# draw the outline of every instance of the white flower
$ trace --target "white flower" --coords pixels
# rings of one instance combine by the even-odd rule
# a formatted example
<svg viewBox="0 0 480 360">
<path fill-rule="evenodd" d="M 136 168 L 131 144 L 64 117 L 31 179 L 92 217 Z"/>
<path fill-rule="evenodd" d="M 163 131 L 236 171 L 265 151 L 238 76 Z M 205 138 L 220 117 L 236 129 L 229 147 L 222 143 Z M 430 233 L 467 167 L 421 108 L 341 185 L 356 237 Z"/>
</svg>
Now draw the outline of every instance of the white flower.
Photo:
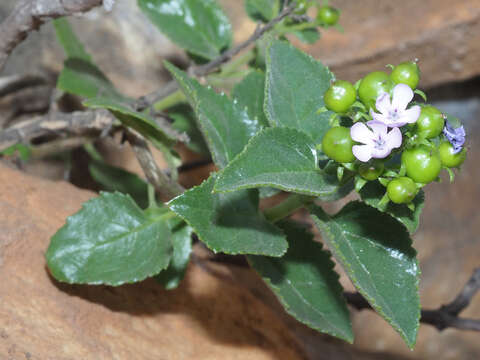
<svg viewBox="0 0 480 360">
<path fill-rule="evenodd" d="M 401 127 L 408 123 L 415 123 L 420 115 L 421 110 L 420 106 L 416 105 L 407 110 L 408 103 L 413 99 L 414 94 L 411 88 L 405 84 L 397 84 L 393 90 L 393 97 L 391 101 L 389 94 L 385 92 L 378 96 L 376 100 L 376 107 L 380 114 L 371 110 L 370 113 L 376 123 L 377 122 L 382 123 L 389 127 Z"/>
<path fill-rule="evenodd" d="M 392 149 L 400 147 L 402 143 L 402 135 L 400 129 L 397 127 L 393 128 L 390 132 L 387 132 L 388 128 L 385 124 L 374 121 L 367 122 L 368 126 L 360 122 L 355 123 L 351 128 L 350 131 L 351 138 L 355 141 L 364 144 L 362 145 L 355 145 L 352 147 L 352 151 L 355 157 L 362 162 L 366 162 L 373 158 L 385 158 L 391 153 Z"/>
</svg>

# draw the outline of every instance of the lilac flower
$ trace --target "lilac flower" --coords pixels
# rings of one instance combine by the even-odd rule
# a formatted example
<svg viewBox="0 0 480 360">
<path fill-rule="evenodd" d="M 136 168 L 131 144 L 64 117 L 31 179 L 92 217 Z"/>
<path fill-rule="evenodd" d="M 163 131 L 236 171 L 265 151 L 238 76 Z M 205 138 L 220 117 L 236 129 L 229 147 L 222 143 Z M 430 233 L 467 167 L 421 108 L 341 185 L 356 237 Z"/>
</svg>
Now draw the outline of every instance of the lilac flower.
<svg viewBox="0 0 480 360">
<path fill-rule="evenodd" d="M 358 122 L 351 127 L 350 132 L 351 138 L 355 141 L 365 145 L 354 145 L 352 151 L 356 158 L 362 162 L 366 162 L 373 158 L 385 158 L 391 153 L 392 149 L 400 147 L 402 143 L 402 135 L 400 129 L 396 127 L 389 132 L 387 132 L 388 128 L 385 124 L 373 121 L 368 122 L 369 129 L 364 123 Z"/>
<path fill-rule="evenodd" d="M 393 96 L 391 102 L 389 94 L 385 92 L 378 96 L 376 100 L 376 107 L 380 114 L 371 110 L 370 113 L 375 122 L 383 123 L 389 127 L 401 127 L 408 123 L 415 123 L 420 115 L 421 111 L 420 106 L 416 105 L 407 110 L 408 103 L 413 99 L 414 94 L 411 88 L 405 84 L 397 84 L 393 90 Z"/>
<path fill-rule="evenodd" d="M 452 145 L 454 150 L 453 153 L 456 154 L 460 152 L 464 146 L 466 134 L 463 125 L 458 128 L 454 128 L 446 121 L 444 126 L 443 133 L 447 139 Z"/>
</svg>

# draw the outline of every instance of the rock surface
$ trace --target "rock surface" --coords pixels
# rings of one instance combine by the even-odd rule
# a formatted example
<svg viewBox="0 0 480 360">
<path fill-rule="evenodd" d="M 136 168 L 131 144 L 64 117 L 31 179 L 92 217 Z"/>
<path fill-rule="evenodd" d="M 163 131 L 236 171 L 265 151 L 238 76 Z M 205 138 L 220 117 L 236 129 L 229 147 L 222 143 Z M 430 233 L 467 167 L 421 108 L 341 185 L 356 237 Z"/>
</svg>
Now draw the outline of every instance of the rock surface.
<svg viewBox="0 0 480 360">
<path fill-rule="evenodd" d="M 305 355 L 280 319 L 266 306 L 244 289 L 222 280 L 192 264 L 185 280 L 178 290 L 167 292 L 152 280 L 138 284 L 115 288 L 99 286 L 73 286 L 56 283 L 48 274 L 45 264 L 44 254 L 50 237 L 64 222 L 66 217 L 79 209 L 82 202 L 92 197 L 93 193 L 77 189 L 66 183 L 58 183 L 30 177 L 0 165 L 0 229 L 0 342 L 0 359 L 64 360 L 71 359 L 149 359 L 306 359 Z"/>
</svg>

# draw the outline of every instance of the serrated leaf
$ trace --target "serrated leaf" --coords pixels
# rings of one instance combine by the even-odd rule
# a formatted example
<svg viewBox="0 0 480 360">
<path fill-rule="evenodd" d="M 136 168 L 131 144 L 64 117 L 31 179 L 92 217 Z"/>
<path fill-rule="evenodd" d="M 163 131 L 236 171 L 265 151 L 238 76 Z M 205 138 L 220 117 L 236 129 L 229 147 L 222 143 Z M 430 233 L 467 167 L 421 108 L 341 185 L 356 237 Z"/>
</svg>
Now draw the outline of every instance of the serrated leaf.
<svg viewBox="0 0 480 360">
<path fill-rule="evenodd" d="M 175 78 L 196 113 L 198 123 L 206 141 L 216 165 L 221 168 L 225 167 L 244 147 L 250 138 L 258 132 L 261 127 L 258 121 L 250 118 L 246 111 L 236 103 L 232 102 L 225 94 L 217 94 L 213 89 L 200 85 L 198 81 L 190 77 L 184 72 L 167 63 L 165 65 Z"/>
<path fill-rule="evenodd" d="M 246 108 L 251 119 L 258 119 L 259 124 L 264 127 L 268 127 L 269 125 L 263 109 L 265 88 L 265 76 L 263 72 L 257 71 L 251 71 L 242 81 L 235 85 L 232 96 L 238 103 L 240 107 Z"/>
<path fill-rule="evenodd" d="M 334 216 L 327 215 L 320 207 L 312 206 L 310 210 L 313 219 L 321 232 L 324 241 L 345 270 L 356 287 L 378 313 L 388 321 L 399 333 L 411 349 L 415 345 L 419 325 L 420 309 L 418 286 L 420 272 L 416 256 L 416 252 L 412 247 L 412 241 L 404 226 L 392 217 L 374 208 L 357 201 L 348 204 L 338 213 Z"/>
<path fill-rule="evenodd" d="M 145 113 L 134 111 L 121 102 L 115 100 L 115 99 L 99 97 L 92 99 L 86 100 L 83 104 L 88 107 L 93 108 L 100 108 L 109 110 L 123 125 L 134 129 L 151 141 L 156 146 L 163 150 L 165 146 L 169 146 L 175 144 L 175 136 L 163 130 L 152 117 Z"/>
<path fill-rule="evenodd" d="M 205 155 L 210 155 L 209 151 L 203 136 L 198 127 L 195 120 L 195 115 L 193 109 L 187 104 L 181 104 L 170 108 L 167 111 L 169 117 L 174 120 L 172 127 L 180 133 L 184 132 L 188 135 L 189 141 L 185 144 L 189 149 L 197 153 Z"/>
<path fill-rule="evenodd" d="M 48 266 L 53 276 L 58 280 L 63 282 L 85 284 L 104 284 L 116 286 L 126 283 L 136 282 L 157 274 L 168 266 L 172 252 L 171 233 L 165 216 L 160 216 L 152 218 L 148 217 L 144 213 L 129 196 L 118 193 L 101 193 L 100 196 L 84 203 L 81 210 L 68 218 L 66 223 L 52 238 L 46 254 Z"/>
<path fill-rule="evenodd" d="M 142 179 L 137 175 L 118 167 L 112 166 L 101 161 L 96 160 L 92 160 L 88 166 L 90 174 L 95 181 L 102 185 L 103 189 L 104 190 L 112 192 L 117 191 L 129 195 L 133 198 L 140 208 L 145 209 L 148 205 L 148 183 Z"/>
<path fill-rule="evenodd" d="M 287 312 L 301 322 L 314 329 L 343 339 L 351 343 L 354 340 L 347 306 L 342 294 L 342 287 L 338 281 L 339 275 L 333 270 L 334 264 L 330 258 L 330 254 L 322 249 L 322 245 L 313 240 L 313 235 L 293 222 L 284 221 L 278 224 L 286 233 L 289 244 L 288 252 L 282 258 L 277 258 L 258 256 L 248 256 L 248 261 L 277 296 Z"/>
<path fill-rule="evenodd" d="M 245 0 L 245 9 L 248 15 L 252 20 L 257 21 L 267 22 L 271 20 L 277 16 L 279 12 L 280 6 L 280 0 Z"/>
<path fill-rule="evenodd" d="M 177 288 L 183 278 L 187 268 L 192 250 L 192 241 L 191 237 L 193 230 L 191 227 L 183 222 L 179 224 L 178 223 L 171 229 L 172 233 L 173 253 L 170 264 L 167 269 L 162 271 L 155 278 L 159 283 L 163 285 L 165 289 L 170 290 Z"/>
<path fill-rule="evenodd" d="M 320 32 L 315 28 L 308 28 L 306 29 L 301 30 L 297 31 L 294 31 L 293 34 L 300 40 L 305 43 L 309 44 L 313 44 L 319 40 L 320 38 Z"/>
<path fill-rule="evenodd" d="M 274 127 L 263 130 L 251 140 L 245 148 L 219 175 L 214 190 L 218 192 L 224 192 L 235 191 L 240 189 L 262 187 L 271 187 L 287 191 L 316 196 L 326 201 L 337 199 L 347 195 L 353 189 L 353 180 L 341 184 L 335 174 L 328 174 L 319 168 L 315 145 L 309 136 L 299 130 L 280 127 Z"/>
<path fill-rule="evenodd" d="M 316 144 L 320 143 L 325 133 L 330 128 L 329 119 L 332 114 L 330 111 L 318 113 L 318 110 L 324 106 L 323 96 L 328 89 L 333 78 L 333 74 L 321 63 L 284 41 L 274 41 L 268 49 L 266 59 L 267 65 L 265 102 L 264 107 L 267 118 L 272 126 L 281 126 L 299 129 L 310 135 Z"/>
<path fill-rule="evenodd" d="M 415 207 L 415 211 L 411 211 L 405 204 L 397 204 L 390 202 L 387 204 L 382 206 L 380 201 L 385 194 L 386 188 L 376 181 L 369 181 L 364 185 L 359 193 L 362 199 L 365 203 L 391 215 L 403 224 L 408 230 L 410 234 L 415 233 L 419 226 L 420 216 L 424 206 L 424 193 L 421 189 L 415 198 L 414 197 L 413 203 Z"/>
<path fill-rule="evenodd" d="M 225 194 L 212 194 L 216 174 L 212 174 L 209 179 L 205 181 L 199 186 L 192 188 L 168 203 L 169 208 L 192 226 L 199 239 L 215 252 L 221 252 L 229 254 L 249 254 L 273 256 L 282 256 L 287 249 L 288 244 L 281 230 L 264 219 L 263 215 L 258 210 L 258 191 L 241 191 Z"/>
<path fill-rule="evenodd" d="M 119 93 L 111 82 L 97 66 L 93 63 L 92 58 L 86 51 L 82 44 L 76 36 L 67 19 L 63 18 L 54 21 L 55 28 L 57 37 L 67 56 L 62 70 L 57 81 L 57 88 L 68 93 L 80 96 L 86 98 L 92 98 L 97 96 L 101 96 L 119 100 L 120 101 L 127 101 L 128 99 Z"/>
<path fill-rule="evenodd" d="M 215 0 L 138 0 L 138 4 L 140 8 L 148 17 L 153 24 L 172 41 L 182 48 L 194 54 L 210 60 L 216 58 L 220 53 L 231 45 L 232 39 L 232 35 L 231 24 L 226 16 Z"/>
</svg>

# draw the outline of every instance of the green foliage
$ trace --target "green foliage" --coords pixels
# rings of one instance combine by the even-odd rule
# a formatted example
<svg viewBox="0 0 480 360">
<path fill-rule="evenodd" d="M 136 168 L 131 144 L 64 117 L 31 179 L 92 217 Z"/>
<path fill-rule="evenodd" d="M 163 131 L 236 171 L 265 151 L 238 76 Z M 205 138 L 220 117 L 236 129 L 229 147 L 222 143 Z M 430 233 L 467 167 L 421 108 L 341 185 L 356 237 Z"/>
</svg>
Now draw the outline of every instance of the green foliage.
<svg viewBox="0 0 480 360">
<path fill-rule="evenodd" d="M 414 346 L 419 325 L 420 309 L 418 286 L 420 272 L 415 251 L 411 246 L 412 242 L 404 226 L 392 217 L 360 202 L 351 202 L 333 217 L 328 215 L 319 207 L 311 206 L 311 214 L 322 235 L 324 241 L 345 270 L 356 287 L 378 313 L 383 317 L 398 331 L 409 347 Z"/>
<path fill-rule="evenodd" d="M 99 96 L 115 99 L 119 101 L 128 101 L 128 99 L 119 93 L 111 82 L 97 66 L 92 62 L 92 58 L 87 52 L 73 31 L 67 19 L 63 18 L 54 21 L 54 24 L 58 40 L 63 47 L 67 57 L 64 63 L 64 67 L 57 81 L 57 88 L 68 93 L 80 96 L 86 98 L 91 98 Z"/>
<path fill-rule="evenodd" d="M 52 275 L 58 280 L 70 283 L 120 285 L 124 283 L 138 282 L 146 278 L 157 274 L 168 266 L 172 253 L 172 237 L 168 223 L 169 213 L 163 213 L 159 216 L 149 217 L 141 210 L 129 196 L 118 193 L 101 193 L 101 195 L 83 204 L 83 208 L 78 212 L 67 219 L 67 223 L 52 237 L 51 242 L 46 254 L 47 262 Z"/>
<path fill-rule="evenodd" d="M 262 215 L 258 210 L 258 194 L 257 190 L 241 191 L 225 194 L 216 194 L 212 193 L 215 177 L 214 173 L 204 183 L 187 191 L 183 194 L 168 203 L 169 208 L 182 218 L 192 227 L 199 238 L 213 251 L 231 254 L 249 254 L 273 256 L 281 256 L 286 252 L 288 244 L 281 230 L 264 219 Z"/>
<path fill-rule="evenodd" d="M 232 101 L 224 94 L 218 94 L 212 89 L 201 85 L 197 80 L 190 78 L 187 74 L 170 64 L 166 63 L 166 67 L 173 75 L 195 111 L 200 129 L 206 140 L 215 163 L 221 168 L 225 167 L 244 147 L 250 138 L 258 132 L 261 127 L 258 120 L 251 119 L 247 112 L 239 104 Z"/>
<path fill-rule="evenodd" d="M 277 16 L 279 12 L 280 6 L 280 0 L 245 0 L 245 9 L 248 15 L 252 20 L 256 21 L 267 22 L 271 20 Z"/>
<path fill-rule="evenodd" d="M 118 167 L 112 166 L 102 161 L 96 160 L 92 160 L 88 166 L 90 174 L 95 181 L 102 185 L 103 190 L 113 192 L 117 191 L 129 195 L 133 198 L 140 208 L 145 209 L 148 205 L 148 184 L 137 175 Z"/>
<path fill-rule="evenodd" d="M 277 296 L 289 314 L 310 327 L 319 331 L 327 333 L 350 342 L 354 341 L 347 306 L 342 294 L 342 287 L 338 281 L 338 274 L 333 270 L 334 264 L 330 258 L 330 254 L 322 249 L 322 244 L 313 241 L 313 235 L 295 223 L 284 221 L 279 224 L 286 234 L 289 244 L 288 252 L 282 258 L 276 258 L 260 256 L 248 256 L 249 262 Z"/>
<path fill-rule="evenodd" d="M 267 52 L 267 62 L 265 111 L 271 126 L 282 126 L 295 128 L 309 134 L 316 144 L 320 143 L 324 135 L 329 128 L 329 119 L 332 113 L 327 111 L 319 113 L 318 110 L 324 106 L 323 96 L 328 89 L 333 78 L 333 74 L 321 63 L 284 41 L 273 41 Z"/>
<path fill-rule="evenodd" d="M 415 233 L 419 226 L 420 216 L 424 206 L 424 193 L 421 189 L 412 202 L 413 202 L 415 209 L 414 211 L 410 210 L 405 204 L 397 204 L 390 202 L 386 204 L 381 203 L 381 200 L 385 194 L 386 189 L 378 182 L 370 181 L 362 187 L 359 193 L 363 201 L 369 205 L 389 214 L 403 224 L 408 230 L 410 234 Z"/>
<path fill-rule="evenodd" d="M 317 28 L 306 28 L 308 29 L 298 30 L 293 32 L 294 35 L 301 41 L 307 44 L 313 44 L 319 40 L 321 36 L 320 33 Z"/>
<path fill-rule="evenodd" d="M 265 76 L 263 72 L 259 71 L 251 71 L 242 81 L 235 85 L 232 96 L 234 100 L 238 101 L 239 106 L 246 108 L 246 110 L 251 119 L 257 119 L 260 125 L 266 127 L 269 125 L 263 109 L 265 86 Z"/>
<path fill-rule="evenodd" d="M 152 117 L 145 113 L 138 112 L 131 109 L 122 103 L 110 98 L 100 98 L 90 99 L 84 102 L 84 105 L 91 108 L 101 108 L 109 110 L 123 125 L 134 129 L 144 136 L 156 146 L 162 149 L 167 145 L 167 146 L 175 144 L 175 138 L 173 134 L 166 132 L 164 128 L 160 127 Z"/>
<path fill-rule="evenodd" d="M 12 156 L 16 154 L 18 154 L 19 158 L 23 161 L 28 161 L 31 157 L 31 152 L 32 152 L 30 147 L 24 144 L 19 143 L 14 145 L 13 145 L 6 148 L 4 150 L 0 151 L 0 155 L 7 156 Z"/>
<path fill-rule="evenodd" d="M 335 175 L 328 174 L 319 168 L 315 145 L 308 135 L 298 130 L 287 128 L 276 127 L 263 130 L 249 142 L 245 150 L 232 161 L 220 174 L 215 186 L 215 191 L 220 192 L 236 191 L 240 189 L 262 187 L 272 187 L 287 191 L 316 196 L 326 201 L 340 198 L 346 195 L 352 188 L 352 181 L 340 183 Z"/>
<path fill-rule="evenodd" d="M 215 0 L 138 0 L 138 4 L 140 8 L 148 17 L 153 24 L 158 27 L 160 31 L 170 38 L 174 43 L 191 53 L 210 60 L 216 57 L 224 50 L 230 46 L 232 39 L 231 24 Z"/>
</svg>

